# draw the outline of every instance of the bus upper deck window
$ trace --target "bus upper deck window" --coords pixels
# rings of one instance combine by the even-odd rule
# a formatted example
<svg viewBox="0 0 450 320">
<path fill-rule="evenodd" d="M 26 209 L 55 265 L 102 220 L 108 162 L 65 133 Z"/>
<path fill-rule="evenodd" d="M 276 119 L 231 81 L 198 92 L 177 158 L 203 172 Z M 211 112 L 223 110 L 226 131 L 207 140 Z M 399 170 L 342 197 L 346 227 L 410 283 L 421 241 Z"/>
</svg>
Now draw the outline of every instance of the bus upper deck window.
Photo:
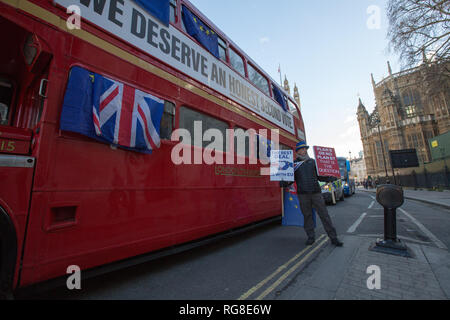
<svg viewBox="0 0 450 320">
<path fill-rule="evenodd" d="M 230 50 L 230 62 L 233 68 L 237 71 L 244 77 L 245 77 L 245 70 L 244 61 L 242 57 L 236 52 L 231 47 Z"/>
<path fill-rule="evenodd" d="M 218 40 L 218 44 L 220 59 L 226 62 L 227 60 L 227 56 L 226 52 L 227 46 L 224 40 L 222 40 L 219 36 Z"/>
<path fill-rule="evenodd" d="M 290 109 L 291 114 L 292 114 L 297 118 L 299 118 L 299 115 L 296 107 L 288 98 L 289 111 Z"/>
<path fill-rule="evenodd" d="M 170 22 L 174 24 L 176 23 L 177 19 L 177 9 L 176 11 L 177 5 L 177 0 L 170 0 Z"/>
<path fill-rule="evenodd" d="M 249 80 L 258 88 L 269 96 L 270 96 L 270 94 L 269 85 L 267 79 L 262 75 L 263 74 L 250 64 L 248 64 L 247 63 Z"/>
</svg>

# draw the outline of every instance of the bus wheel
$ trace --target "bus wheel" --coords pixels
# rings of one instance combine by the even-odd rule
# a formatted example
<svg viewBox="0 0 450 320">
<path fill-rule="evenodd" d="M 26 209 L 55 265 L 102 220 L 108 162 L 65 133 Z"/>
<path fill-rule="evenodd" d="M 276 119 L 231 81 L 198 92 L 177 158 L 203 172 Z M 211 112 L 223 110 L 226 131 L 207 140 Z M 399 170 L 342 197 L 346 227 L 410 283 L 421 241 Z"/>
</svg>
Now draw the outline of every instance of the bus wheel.
<svg viewBox="0 0 450 320">
<path fill-rule="evenodd" d="M 0 206 L 0 299 L 13 299 L 12 289 L 16 258 L 17 256 L 17 243 L 15 230 L 12 222 L 4 210 Z"/>
</svg>

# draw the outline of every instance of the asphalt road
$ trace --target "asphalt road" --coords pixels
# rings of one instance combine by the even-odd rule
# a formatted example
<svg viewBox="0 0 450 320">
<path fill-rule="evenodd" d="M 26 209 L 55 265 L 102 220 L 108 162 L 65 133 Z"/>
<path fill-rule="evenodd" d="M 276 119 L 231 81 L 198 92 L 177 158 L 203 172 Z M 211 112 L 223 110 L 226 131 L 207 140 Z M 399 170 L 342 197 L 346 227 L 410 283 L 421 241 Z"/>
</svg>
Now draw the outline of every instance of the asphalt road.
<svg viewBox="0 0 450 320">
<path fill-rule="evenodd" d="M 262 284 L 279 276 L 286 263 L 294 258 L 306 255 L 308 249 L 305 245 L 306 237 L 303 228 L 293 227 L 284 227 L 276 222 L 245 233 L 185 252 L 167 257 L 87 280 L 82 280 L 81 290 L 69 290 L 64 287 L 21 298 L 34 299 L 72 299 L 99 300 L 118 299 L 181 300 L 218 300 L 255 299 Z M 398 238 L 407 243 L 411 242 L 438 247 L 450 248 L 450 211 L 442 208 L 410 200 L 406 200 L 404 205 L 397 212 L 397 224 Z M 375 240 L 383 237 L 383 209 L 374 198 L 374 194 L 358 191 L 355 195 L 327 208 L 339 234 L 350 234 L 366 236 Z M 298 267 L 290 270 L 289 278 L 301 276 L 302 264 L 308 263 L 305 257 L 298 263 Z M 289 284 L 287 280 L 273 285 L 266 290 L 270 294 Z M 319 223 L 315 234 L 319 241 L 326 239 L 322 225 Z M 332 250 L 328 241 L 319 249 Z"/>
</svg>

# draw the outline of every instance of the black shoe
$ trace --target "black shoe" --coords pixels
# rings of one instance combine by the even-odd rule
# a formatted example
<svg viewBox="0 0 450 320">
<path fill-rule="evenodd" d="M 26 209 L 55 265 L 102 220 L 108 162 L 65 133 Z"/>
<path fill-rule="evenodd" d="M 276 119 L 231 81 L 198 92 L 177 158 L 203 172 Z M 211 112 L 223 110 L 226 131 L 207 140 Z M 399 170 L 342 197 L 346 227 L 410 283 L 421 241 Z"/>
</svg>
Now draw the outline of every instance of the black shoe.
<svg viewBox="0 0 450 320">
<path fill-rule="evenodd" d="M 339 241 L 336 237 L 335 239 L 331 239 L 331 243 L 337 247 L 341 247 L 343 246 L 343 242 Z"/>
<path fill-rule="evenodd" d="M 315 239 L 313 238 L 308 238 L 307 242 L 306 240 L 306 245 L 312 245 L 315 241 Z"/>
</svg>

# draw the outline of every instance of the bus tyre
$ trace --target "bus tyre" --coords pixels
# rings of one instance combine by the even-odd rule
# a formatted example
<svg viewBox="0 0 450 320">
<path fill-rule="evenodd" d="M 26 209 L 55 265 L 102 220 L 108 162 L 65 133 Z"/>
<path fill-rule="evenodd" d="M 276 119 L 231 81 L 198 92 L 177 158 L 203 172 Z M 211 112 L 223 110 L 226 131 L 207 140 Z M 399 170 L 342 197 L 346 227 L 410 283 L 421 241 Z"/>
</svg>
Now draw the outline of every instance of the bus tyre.
<svg viewBox="0 0 450 320">
<path fill-rule="evenodd" d="M 8 300 L 13 298 L 12 291 L 12 284 L 14 275 L 15 261 L 16 263 L 17 244 L 16 235 L 15 231 L 14 226 L 11 220 L 4 210 L 0 206 L 0 299 L 8 299 Z"/>
</svg>

